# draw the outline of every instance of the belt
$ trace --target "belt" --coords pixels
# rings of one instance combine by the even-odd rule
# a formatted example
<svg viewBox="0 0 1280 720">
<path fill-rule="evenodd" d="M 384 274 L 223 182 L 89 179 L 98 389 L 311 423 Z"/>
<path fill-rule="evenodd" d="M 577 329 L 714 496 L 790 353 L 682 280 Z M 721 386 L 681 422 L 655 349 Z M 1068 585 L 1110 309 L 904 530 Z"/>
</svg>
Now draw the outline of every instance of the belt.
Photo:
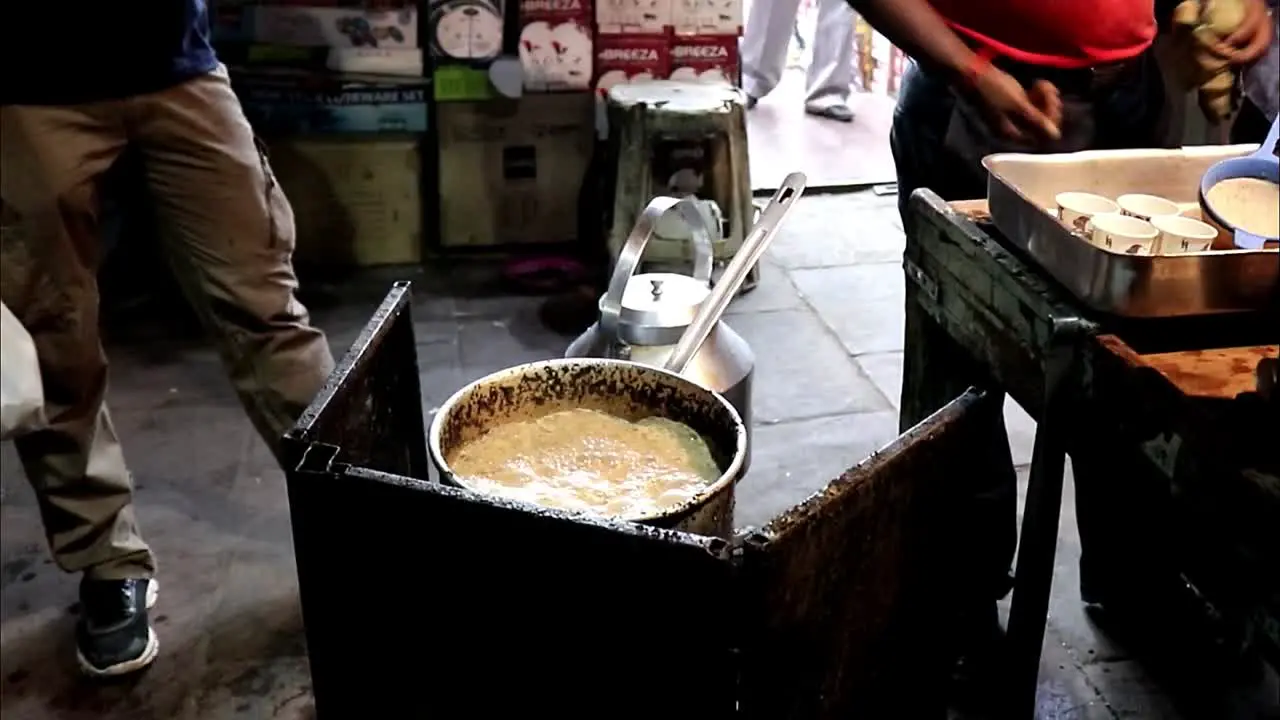
<svg viewBox="0 0 1280 720">
<path fill-rule="evenodd" d="M 1026 85 L 1037 79 L 1044 79 L 1054 84 L 1063 94 L 1089 96 L 1110 90 L 1125 83 L 1141 77 L 1146 53 L 1128 60 L 1075 69 L 1062 69 L 1017 62 L 1002 57 L 992 63 Z"/>
</svg>

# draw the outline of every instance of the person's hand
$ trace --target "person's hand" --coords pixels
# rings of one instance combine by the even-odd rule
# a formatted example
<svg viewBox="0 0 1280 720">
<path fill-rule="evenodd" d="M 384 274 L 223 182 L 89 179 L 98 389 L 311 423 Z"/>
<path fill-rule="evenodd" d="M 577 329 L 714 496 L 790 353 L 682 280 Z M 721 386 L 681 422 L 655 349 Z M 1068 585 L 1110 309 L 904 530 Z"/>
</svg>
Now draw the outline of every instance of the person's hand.
<svg viewBox="0 0 1280 720">
<path fill-rule="evenodd" d="M 972 77 L 972 89 L 980 100 L 988 121 L 997 132 L 1011 140 L 1032 141 L 1058 140 L 1061 136 L 1060 125 L 1062 114 L 1062 104 L 1059 92 L 1051 83 L 1043 80 L 1036 81 L 1030 93 L 1012 76 L 991 65 L 987 65 Z"/>
<path fill-rule="evenodd" d="M 1265 54 L 1271 42 L 1274 31 L 1272 19 L 1269 14 L 1264 0 L 1245 0 L 1245 13 L 1244 18 L 1238 28 L 1220 42 L 1207 48 L 1214 54 L 1233 65 L 1248 65 Z"/>
<path fill-rule="evenodd" d="M 1057 87 L 1047 80 L 1037 79 L 1028 91 L 1028 96 L 1034 106 L 1038 109 L 1047 117 L 1059 134 L 1063 119 L 1063 103 L 1061 94 Z"/>
</svg>

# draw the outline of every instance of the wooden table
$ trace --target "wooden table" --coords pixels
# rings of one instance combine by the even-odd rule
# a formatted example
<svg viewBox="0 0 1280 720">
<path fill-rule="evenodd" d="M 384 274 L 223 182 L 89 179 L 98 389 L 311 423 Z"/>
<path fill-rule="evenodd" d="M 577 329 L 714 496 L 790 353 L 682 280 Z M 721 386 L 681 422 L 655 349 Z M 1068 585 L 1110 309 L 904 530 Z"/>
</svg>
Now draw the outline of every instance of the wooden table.
<svg viewBox="0 0 1280 720">
<path fill-rule="evenodd" d="M 908 279 L 901 426 L 909 427 L 971 386 L 1007 392 L 1038 421 L 1018 549 L 1008 630 L 1010 715 L 1031 718 L 1054 565 L 1066 453 L 1072 454 L 1082 549 L 1102 582 L 1089 591 L 1100 604 L 1163 602 L 1153 589 L 1175 585 L 1190 589 L 1222 626 L 1280 663 L 1280 445 L 1280 418 L 1275 406 L 1253 395 L 1257 360 L 1279 353 L 1280 314 L 1273 310 L 1240 316 L 1136 321 L 1093 314 L 986 223 L 985 202 L 948 204 L 924 190 L 910 200 L 904 268 Z M 974 451 L 974 462 L 965 472 L 1008 478 L 1011 468 L 1000 418 L 993 418 L 991 443 Z"/>
</svg>

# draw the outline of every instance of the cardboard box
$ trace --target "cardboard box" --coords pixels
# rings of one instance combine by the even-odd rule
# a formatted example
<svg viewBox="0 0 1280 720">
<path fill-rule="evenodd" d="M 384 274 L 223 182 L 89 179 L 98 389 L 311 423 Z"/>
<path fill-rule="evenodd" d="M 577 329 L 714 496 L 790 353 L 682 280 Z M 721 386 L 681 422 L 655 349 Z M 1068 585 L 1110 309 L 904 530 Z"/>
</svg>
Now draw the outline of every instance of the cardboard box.
<svg viewBox="0 0 1280 720">
<path fill-rule="evenodd" d="M 579 195 L 593 148 L 594 119 L 592 94 L 529 94 L 518 100 L 498 99 L 481 102 L 444 103 L 438 106 L 437 124 L 440 146 L 439 174 L 442 247 L 451 248 L 570 242 L 577 238 Z"/>
<path fill-rule="evenodd" d="M 439 62 L 481 63 L 493 59 L 501 53 L 505 30 L 502 0 L 431 0 L 428 21 L 431 55 Z"/>
<path fill-rule="evenodd" d="M 347 267 L 421 263 L 423 255 L 423 206 L 421 192 L 421 163 L 418 139 L 412 136 L 368 137 L 323 136 L 272 142 L 269 149 L 272 168 L 293 207 L 297 232 L 296 261 L 302 264 Z"/>
<path fill-rule="evenodd" d="M 214 9 L 211 19 L 211 32 L 215 42 L 240 42 L 313 47 L 407 49 L 419 48 L 416 7 L 391 10 L 370 10 L 358 8 L 282 6 L 273 5 L 233 6 Z"/>
<path fill-rule="evenodd" d="M 334 72 L 344 74 L 366 74 L 397 77 L 422 77 L 424 73 L 422 51 L 415 49 L 352 48 L 310 47 L 241 43 L 220 43 L 217 49 L 219 59 L 228 66 L 282 68 L 316 72 Z"/>
<path fill-rule="evenodd" d="M 674 33 L 678 35 L 723 36 L 731 36 L 736 37 L 742 35 L 743 17 L 743 0 L 672 0 L 672 22 Z M 769 0 L 756 0 L 764 3 Z"/>
<path fill-rule="evenodd" d="M 676 36 L 673 40 L 670 51 L 671 61 L 670 79 L 691 82 L 736 85 L 739 74 L 738 38 L 730 36 Z"/>
<path fill-rule="evenodd" d="M 625 36 L 601 35 L 596 38 L 596 60 L 594 68 L 596 76 L 593 85 L 598 94 L 603 95 L 612 87 L 619 84 L 641 82 L 667 78 L 670 73 L 671 64 L 669 39 L 661 36 Z"/>
<path fill-rule="evenodd" d="M 595 0 L 595 17 L 599 35 L 627 34 L 642 35 L 668 35 L 672 21 L 672 0 Z"/>
<path fill-rule="evenodd" d="M 439 65 L 433 70 L 432 81 L 434 97 L 437 102 L 481 101 L 501 97 L 490 79 L 487 69 L 476 68 L 459 65 Z"/>
<path fill-rule="evenodd" d="M 590 89 L 593 78 L 592 67 L 593 24 L 592 7 L 590 0 L 520 0 L 521 34 L 519 44 L 519 54 L 524 74 L 524 88 L 526 92 L 579 91 Z"/>
<path fill-rule="evenodd" d="M 330 73 L 252 68 L 232 68 L 232 86 L 239 97 L 245 113 L 257 132 L 264 134 L 340 133 L 409 133 L 426 132 L 428 123 L 427 97 L 430 81 L 422 78 L 393 78 L 382 76 L 339 75 Z"/>
</svg>

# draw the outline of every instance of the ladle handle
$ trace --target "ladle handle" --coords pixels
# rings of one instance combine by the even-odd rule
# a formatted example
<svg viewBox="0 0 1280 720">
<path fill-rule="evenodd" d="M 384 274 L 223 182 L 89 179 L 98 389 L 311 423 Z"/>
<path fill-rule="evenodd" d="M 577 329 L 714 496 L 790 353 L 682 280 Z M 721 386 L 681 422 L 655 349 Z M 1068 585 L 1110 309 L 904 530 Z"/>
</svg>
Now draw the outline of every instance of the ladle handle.
<svg viewBox="0 0 1280 720">
<path fill-rule="evenodd" d="M 694 278 L 701 282 L 710 284 L 713 259 L 713 248 L 710 230 L 703 215 L 691 199 L 659 196 L 652 199 L 640 213 L 619 254 L 605 295 L 600 304 L 599 332 L 603 340 L 611 347 L 619 341 L 618 329 L 624 292 L 633 274 L 638 267 L 648 242 L 653 236 L 662 217 L 671 211 L 675 211 L 689 229 L 694 251 Z"/>
<path fill-rule="evenodd" d="M 682 373 L 720 320 L 745 280 L 776 234 L 782 222 L 798 202 L 807 182 L 803 173 L 791 173 L 786 177 L 745 238 L 741 247 L 727 267 L 689 326 L 682 335 L 665 364 L 665 369 L 678 374 Z"/>
<path fill-rule="evenodd" d="M 1280 136 L 1280 116 L 1271 125 L 1269 132 L 1264 141 L 1254 155 L 1260 157 L 1269 157 L 1276 158 L 1280 157 L 1280 149 L 1277 148 L 1277 141 Z"/>
</svg>

